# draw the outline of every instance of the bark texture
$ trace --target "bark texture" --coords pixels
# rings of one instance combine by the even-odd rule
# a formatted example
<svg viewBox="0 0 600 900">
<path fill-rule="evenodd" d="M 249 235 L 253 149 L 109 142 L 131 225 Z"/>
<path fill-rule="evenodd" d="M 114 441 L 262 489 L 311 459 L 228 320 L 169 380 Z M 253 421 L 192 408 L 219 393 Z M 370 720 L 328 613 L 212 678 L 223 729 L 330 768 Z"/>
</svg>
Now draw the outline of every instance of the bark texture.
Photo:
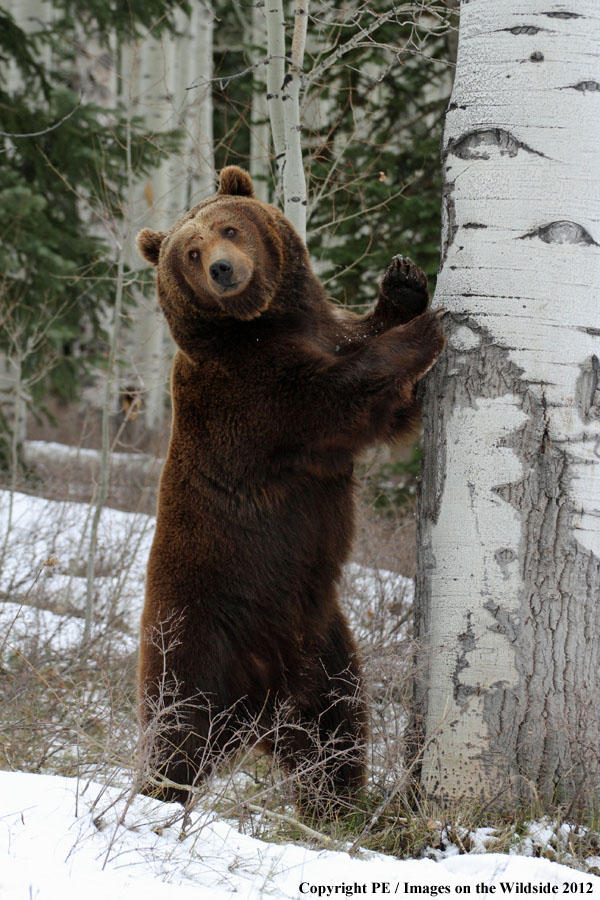
<svg viewBox="0 0 600 900">
<path fill-rule="evenodd" d="M 600 748 L 600 313 L 600 21 L 596 0 L 569 2 L 463 0 L 456 77 L 443 140 L 444 188 L 442 263 L 435 303 L 447 308 L 448 351 L 429 376 L 424 392 L 425 464 L 420 494 L 416 631 L 423 653 L 415 690 L 416 725 L 423 747 L 421 780 L 428 795 L 496 799 L 501 805 L 538 796 L 545 802 L 582 803 L 597 786 Z"/>
<path fill-rule="evenodd" d="M 130 106 L 154 135 L 154 140 L 159 147 L 161 132 L 176 129 L 182 132 L 179 152 L 163 159 L 158 167 L 136 179 L 133 201 L 128 212 L 132 234 L 145 223 L 158 230 L 166 228 L 192 206 L 214 192 L 215 176 L 213 146 L 212 99 L 211 80 L 213 73 L 213 10 L 209 3 L 197 2 L 188 14 L 178 9 L 174 17 L 176 31 L 156 35 L 148 30 L 135 46 L 125 47 L 122 54 L 121 102 Z M 159 433 L 165 422 L 167 389 L 173 347 L 155 298 L 139 294 L 136 299 L 127 361 L 121 374 L 122 385 L 125 391 L 143 394 L 142 415 L 138 421 L 136 438 L 143 440 L 147 435 Z M 135 269 L 138 254 L 132 240 L 127 261 Z"/>
</svg>

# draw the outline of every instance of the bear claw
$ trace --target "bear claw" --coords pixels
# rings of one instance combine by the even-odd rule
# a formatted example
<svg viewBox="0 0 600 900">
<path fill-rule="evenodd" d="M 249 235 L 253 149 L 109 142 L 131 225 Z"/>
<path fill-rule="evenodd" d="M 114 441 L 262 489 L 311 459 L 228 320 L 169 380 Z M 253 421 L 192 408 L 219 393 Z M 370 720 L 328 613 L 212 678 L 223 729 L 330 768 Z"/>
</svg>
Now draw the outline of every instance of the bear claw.
<svg viewBox="0 0 600 900">
<path fill-rule="evenodd" d="M 429 301 L 427 278 L 421 269 L 408 257 L 396 255 L 384 274 L 381 284 L 381 296 L 395 306 L 406 307 L 406 311 L 416 315 L 425 310 Z"/>
<path fill-rule="evenodd" d="M 388 268 L 393 268 L 397 274 L 396 275 L 397 280 L 401 280 L 405 282 L 406 286 L 410 286 L 414 289 L 418 288 L 427 291 L 427 278 L 421 269 L 408 257 L 404 257 L 400 254 L 393 257 L 392 265 Z"/>
</svg>

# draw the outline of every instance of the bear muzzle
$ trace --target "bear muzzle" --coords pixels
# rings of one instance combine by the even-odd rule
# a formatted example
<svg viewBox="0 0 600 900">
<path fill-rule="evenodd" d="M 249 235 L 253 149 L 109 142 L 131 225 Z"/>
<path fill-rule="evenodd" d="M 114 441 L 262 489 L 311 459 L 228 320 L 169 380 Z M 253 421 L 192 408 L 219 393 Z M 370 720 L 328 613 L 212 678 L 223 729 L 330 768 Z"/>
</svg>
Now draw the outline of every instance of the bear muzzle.
<svg viewBox="0 0 600 900">
<path fill-rule="evenodd" d="M 215 258 L 209 259 L 205 264 L 206 279 L 209 290 L 218 297 L 229 296 L 239 293 L 246 288 L 252 277 L 252 268 L 247 262 L 244 255 L 239 253 L 232 256 L 219 255 Z"/>
<path fill-rule="evenodd" d="M 228 288 L 233 286 L 237 283 L 234 280 L 234 268 L 232 263 L 227 259 L 222 258 L 212 263 L 209 268 L 209 274 L 213 281 L 223 288 Z"/>
</svg>

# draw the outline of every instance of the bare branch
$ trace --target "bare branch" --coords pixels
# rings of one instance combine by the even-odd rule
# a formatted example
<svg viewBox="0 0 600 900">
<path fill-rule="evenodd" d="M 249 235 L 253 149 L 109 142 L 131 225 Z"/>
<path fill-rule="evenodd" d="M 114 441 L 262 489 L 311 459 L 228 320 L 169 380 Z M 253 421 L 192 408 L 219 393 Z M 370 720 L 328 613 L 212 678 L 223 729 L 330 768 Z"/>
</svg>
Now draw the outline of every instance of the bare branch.
<svg viewBox="0 0 600 900">
<path fill-rule="evenodd" d="M 57 122 L 40 131 L 28 133 L 12 133 L 0 131 L 0 136 L 17 139 L 42 136 L 55 130 L 71 117 L 81 105 L 83 95 L 81 95 L 77 103 L 70 112 L 69 112 Z"/>
</svg>

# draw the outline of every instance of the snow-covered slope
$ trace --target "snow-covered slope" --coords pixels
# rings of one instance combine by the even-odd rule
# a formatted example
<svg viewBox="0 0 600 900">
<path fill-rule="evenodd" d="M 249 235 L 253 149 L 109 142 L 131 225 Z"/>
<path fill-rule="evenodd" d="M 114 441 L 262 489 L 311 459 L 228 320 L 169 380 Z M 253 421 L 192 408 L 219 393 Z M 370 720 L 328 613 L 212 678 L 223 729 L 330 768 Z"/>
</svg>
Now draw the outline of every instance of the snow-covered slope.
<svg viewBox="0 0 600 900">
<path fill-rule="evenodd" d="M 129 806 L 124 792 L 97 784 L 50 776 L 0 772 L 0 899 L 5 900 L 102 900 L 205 900 L 306 897 L 403 895 L 413 893 L 481 894 L 476 885 L 494 886 L 497 894 L 529 892 L 530 886 L 543 887 L 546 893 L 574 893 L 600 897 L 600 879 L 545 860 L 498 854 L 459 855 L 437 861 L 427 859 L 402 861 L 372 853 L 356 859 L 343 852 L 312 850 L 292 844 L 266 843 L 239 833 L 228 824 L 194 812 L 181 840 L 181 827 L 168 824 L 179 807 L 136 796 Z M 513 886 L 511 892 L 502 889 L 501 884 Z"/>
<path fill-rule="evenodd" d="M 600 880 L 545 860 L 485 852 L 485 828 L 469 842 L 479 853 L 464 854 L 448 839 L 434 859 L 404 860 L 374 855 L 312 850 L 295 844 L 268 843 L 238 832 L 234 824 L 218 818 L 214 803 L 199 807 L 181 835 L 181 808 L 140 797 L 127 801 L 131 772 L 101 754 L 88 765 L 95 781 L 9 771 L 0 772 L 0 900 L 176 900 L 180 898 L 282 898 L 457 893 L 484 894 L 475 885 L 497 886 L 495 893 L 527 893 L 533 885 L 548 893 L 577 893 L 600 897 Z M 0 551 L 4 558 L 0 579 L 0 654 L 16 654 L 22 659 L 35 651 L 36 658 L 68 668 L 81 642 L 89 507 L 85 504 L 56 502 L 27 495 L 0 493 Z M 97 575 L 95 582 L 94 636 L 102 639 L 104 658 L 121 660 L 135 652 L 146 562 L 154 527 L 153 517 L 106 508 L 102 514 Z M 375 679 L 382 721 L 397 705 L 392 691 L 388 697 L 378 684 L 404 677 L 399 647 L 406 638 L 400 624 L 411 598 L 412 584 L 395 573 L 371 570 L 351 564 L 347 567 L 342 587 L 353 628 L 363 647 L 366 664 Z M 106 689 L 94 688 L 79 707 L 75 690 L 60 699 L 71 723 L 94 716 L 111 718 L 111 673 L 105 672 Z M 64 747 L 63 771 L 84 771 L 75 729 L 58 730 L 52 741 L 52 708 L 45 718 L 52 749 Z M 33 742 L 40 739 L 39 723 L 26 715 L 18 727 Z M 126 707 L 119 710 L 119 718 L 135 743 L 135 722 Z M 372 772 L 391 763 L 385 754 L 373 755 Z M 532 840 L 521 843 L 522 852 L 535 852 Z M 92 654 L 85 670 L 93 677 L 95 662 Z M 22 757 L 12 755 L 11 765 L 23 767 Z M 0 658 L 2 674 L 14 671 Z M 537 834 L 534 845 L 543 845 L 546 838 Z M 513 883 L 510 892 L 500 886 Z"/>
</svg>

